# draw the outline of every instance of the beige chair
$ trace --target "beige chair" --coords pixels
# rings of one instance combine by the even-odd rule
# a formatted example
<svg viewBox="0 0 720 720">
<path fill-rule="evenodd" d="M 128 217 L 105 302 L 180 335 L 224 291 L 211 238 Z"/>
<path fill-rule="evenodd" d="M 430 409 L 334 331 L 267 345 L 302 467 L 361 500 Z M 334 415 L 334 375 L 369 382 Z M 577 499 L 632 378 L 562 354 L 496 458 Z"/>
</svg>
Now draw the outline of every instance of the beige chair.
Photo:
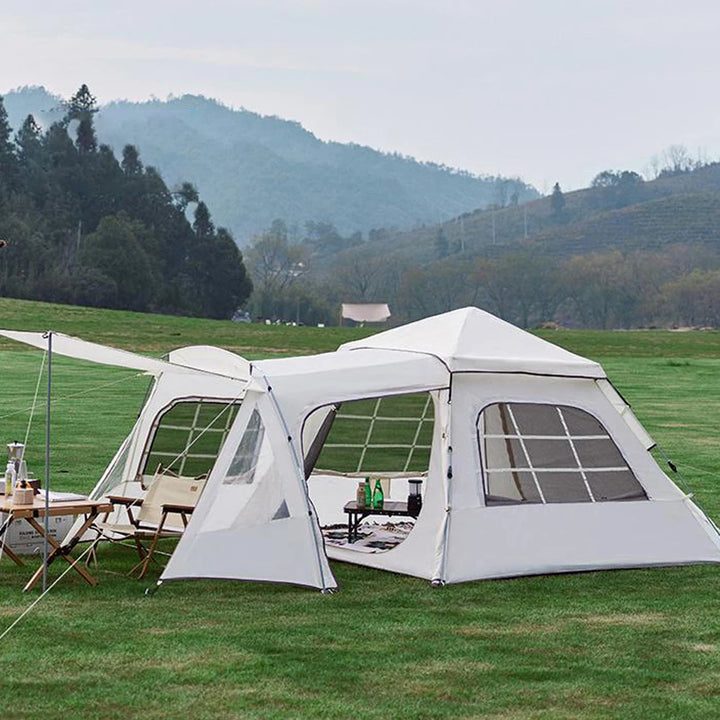
<svg viewBox="0 0 720 720">
<path fill-rule="evenodd" d="M 113 505 L 124 508 L 129 522 L 125 524 L 104 521 L 95 524 L 94 528 L 99 534 L 94 543 L 91 553 L 101 540 L 133 540 L 141 560 L 128 574 L 139 570 L 139 577 L 144 577 L 156 553 L 157 543 L 161 538 L 178 537 L 182 534 L 204 488 L 207 474 L 196 477 L 178 476 L 164 470 L 158 469 L 144 498 L 133 498 L 109 494 L 108 499 Z"/>
</svg>

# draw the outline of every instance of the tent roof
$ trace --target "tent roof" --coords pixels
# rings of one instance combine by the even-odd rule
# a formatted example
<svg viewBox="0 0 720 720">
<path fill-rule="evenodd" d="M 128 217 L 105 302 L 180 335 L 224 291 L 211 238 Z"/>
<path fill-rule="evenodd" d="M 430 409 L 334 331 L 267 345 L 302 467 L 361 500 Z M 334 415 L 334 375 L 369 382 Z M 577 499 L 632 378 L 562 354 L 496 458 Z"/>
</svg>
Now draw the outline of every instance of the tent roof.
<svg viewBox="0 0 720 720">
<path fill-rule="evenodd" d="M 244 358 L 236 354 L 218 347 L 203 345 L 198 345 L 176 349 L 167 354 L 168 361 L 173 364 L 244 380 L 250 379 L 250 363 Z"/>
<path fill-rule="evenodd" d="M 272 359 L 252 363 L 252 378 L 250 388 L 261 390 L 270 385 L 288 417 L 295 417 L 301 408 L 316 407 L 333 402 L 392 394 L 410 393 L 445 387 L 450 383 L 447 369 L 436 358 L 418 353 L 370 350 L 355 352 L 335 352 L 309 356 Z"/>
<path fill-rule="evenodd" d="M 380 333 L 367 338 L 342 345 L 339 350 L 377 349 L 410 351 L 433 355 L 442 361 L 451 372 L 512 372 L 548 375 L 605 378 L 605 373 L 599 364 L 565 350 L 475 307 L 468 307 L 428 318 Z"/>
</svg>

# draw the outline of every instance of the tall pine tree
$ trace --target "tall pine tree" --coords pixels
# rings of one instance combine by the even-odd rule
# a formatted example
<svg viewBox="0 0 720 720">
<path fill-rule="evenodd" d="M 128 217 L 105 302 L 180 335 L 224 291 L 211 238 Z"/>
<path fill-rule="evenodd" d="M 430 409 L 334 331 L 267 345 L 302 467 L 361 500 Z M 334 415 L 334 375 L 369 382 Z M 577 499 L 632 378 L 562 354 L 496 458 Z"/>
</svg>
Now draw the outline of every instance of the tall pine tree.
<svg viewBox="0 0 720 720">
<path fill-rule="evenodd" d="M 98 144 L 93 121 L 93 115 L 98 112 L 96 98 L 91 94 L 87 85 L 83 84 L 72 98 L 68 101 L 65 119 L 66 123 L 77 121 L 76 138 L 76 145 L 81 154 L 95 153 Z"/>
</svg>

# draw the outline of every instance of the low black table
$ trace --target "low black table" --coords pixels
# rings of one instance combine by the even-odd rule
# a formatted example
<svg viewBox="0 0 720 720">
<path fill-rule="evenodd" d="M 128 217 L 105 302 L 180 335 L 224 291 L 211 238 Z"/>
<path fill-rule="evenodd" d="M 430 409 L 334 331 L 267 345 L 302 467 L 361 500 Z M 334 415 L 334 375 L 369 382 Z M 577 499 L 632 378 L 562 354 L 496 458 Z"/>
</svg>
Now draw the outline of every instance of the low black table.
<svg viewBox="0 0 720 720">
<path fill-rule="evenodd" d="M 370 515 L 381 516 L 401 516 L 417 518 L 418 513 L 413 513 L 409 511 L 407 502 L 397 501 L 385 501 L 382 507 L 368 507 L 364 505 L 360 505 L 355 501 L 349 501 L 344 507 L 344 511 L 348 516 L 348 542 L 353 544 L 358 538 L 358 529 L 361 522 Z"/>
</svg>

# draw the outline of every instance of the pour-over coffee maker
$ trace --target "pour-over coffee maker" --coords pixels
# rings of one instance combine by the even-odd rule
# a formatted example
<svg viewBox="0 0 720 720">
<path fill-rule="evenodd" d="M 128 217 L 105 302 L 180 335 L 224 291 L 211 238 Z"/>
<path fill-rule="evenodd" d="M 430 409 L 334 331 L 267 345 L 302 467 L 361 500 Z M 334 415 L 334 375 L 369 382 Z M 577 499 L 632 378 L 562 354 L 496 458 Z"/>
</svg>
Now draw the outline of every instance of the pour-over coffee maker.
<svg viewBox="0 0 720 720">
<path fill-rule="evenodd" d="M 26 462 L 24 458 L 25 444 L 17 442 L 12 442 L 7 445 L 8 449 L 8 464 L 12 464 L 15 472 L 15 481 L 20 482 L 27 479 L 27 469 Z"/>
</svg>

